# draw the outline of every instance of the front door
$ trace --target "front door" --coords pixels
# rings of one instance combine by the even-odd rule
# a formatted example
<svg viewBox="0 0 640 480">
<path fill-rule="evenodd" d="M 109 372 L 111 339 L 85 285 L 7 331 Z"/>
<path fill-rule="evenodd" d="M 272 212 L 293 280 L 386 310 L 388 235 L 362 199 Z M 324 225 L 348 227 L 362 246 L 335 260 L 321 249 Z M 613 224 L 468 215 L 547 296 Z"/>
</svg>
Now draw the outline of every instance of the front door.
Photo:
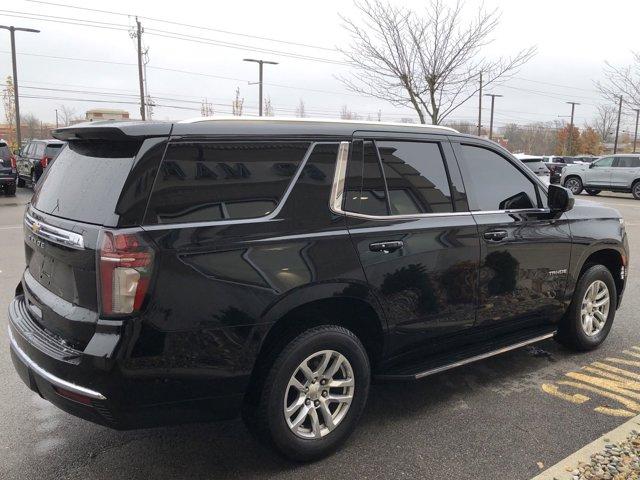
<svg viewBox="0 0 640 480">
<path fill-rule="evenodd" d="M 591 163 L 585 173 L 585 178 L 584 185 L 597 186 L 606 188 L 610 188 L 611 182 L 611 176 L 613 168 L 614 158 L 612 155 L 598 160 Z"/>
<path fill-rule="evenodd" d="M 344 208 L 347 212 L 348 228 L 359 255 L 367 279 L 385 312 L 390 332 L 390 354 L 402 353 L 430 344 L 431 340 L 472 327 L 475 321 L 479 246 L 476 226 L 468 207 L 458 168 L 444 160 L 453 158 L 450 144 L 439 137 L 432 138 L 420 136 L 415 138 L 399 138 L 355 139 L 352 145 Z"/>
<path fill-rule="evenodd" d="M 564 302 L 571 248 L 570 230 L 565 217 L 550 213 L 546 206 L 546 194 L 540 183 L 525 169 L 513 162 L 508 154 L 484 143 L 453 144 L 461 167 L 472 213 L 478 225 L 481 247 L 479 290 L 478 327 L 520 332 L 529 327 L 534 328 L 558 322 L 566 307 Z"/>
</svg>

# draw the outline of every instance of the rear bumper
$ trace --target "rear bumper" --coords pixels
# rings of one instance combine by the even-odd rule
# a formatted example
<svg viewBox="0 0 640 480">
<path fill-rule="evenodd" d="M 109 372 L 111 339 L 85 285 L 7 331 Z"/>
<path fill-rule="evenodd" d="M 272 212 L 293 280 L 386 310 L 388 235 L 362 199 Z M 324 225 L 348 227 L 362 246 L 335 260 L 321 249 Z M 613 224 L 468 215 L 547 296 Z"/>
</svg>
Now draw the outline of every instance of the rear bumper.
<svg viewBox="0 0 640 480">
<path fill-rule="evenodd" d="M 15 183 L 16 181 L 16 177 L 0 177 L 0 186 L 7 185 L 11 185 Z"/>
<path fill-rule="evenodd" d="M 38 333 L 31 329 L 33 322 L 25 305 L 24 296 L 18 295 L 9 306 L 9 334 L 11 358 L 15 369 L 22 381 L 33 391 L 59 408 L 75 416 L 116 429 L 134 429 L 176 423 L 230 418 L 237 415 L 243 398 L 243 393 L 203 398 L 186 398 L 180 402 L 174 394 L 168 401 L 166 389 L 169 381 L 146 374 L 138 378 L 123 373 L 119 360 L 97 359 L 90 355 L 65 348 L 56 337 L 41 329 Z M 185 391 L 185 398 L 191 392 Z"/>
</svg>

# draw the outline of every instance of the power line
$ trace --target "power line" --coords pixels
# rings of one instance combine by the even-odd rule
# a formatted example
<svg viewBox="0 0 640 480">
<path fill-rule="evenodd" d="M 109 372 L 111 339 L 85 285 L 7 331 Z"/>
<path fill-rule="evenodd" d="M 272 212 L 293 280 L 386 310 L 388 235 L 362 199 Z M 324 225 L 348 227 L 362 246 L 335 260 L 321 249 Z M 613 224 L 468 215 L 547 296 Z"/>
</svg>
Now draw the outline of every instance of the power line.
<svg viewBox="0 0 640 480">
<path fill-rule="evenodd" d="M 336 52 L 338 49 L 323 46 L 289 41 L 262 36 L 236 32 L 198 25 L 178 22 L 159 18 L 139 16 L 139 18 L 151 21 L 179 26 L 204 30 L 242 37 L 268 41 L 285 44 L 328 51 Z M 62 7 L 107 14 L 130 17 L 134 17 L 134 14 L 96 9 L 74 5 L 57 3 L 38 0 L 25 0 L 29 2 Z"/>
</svg>

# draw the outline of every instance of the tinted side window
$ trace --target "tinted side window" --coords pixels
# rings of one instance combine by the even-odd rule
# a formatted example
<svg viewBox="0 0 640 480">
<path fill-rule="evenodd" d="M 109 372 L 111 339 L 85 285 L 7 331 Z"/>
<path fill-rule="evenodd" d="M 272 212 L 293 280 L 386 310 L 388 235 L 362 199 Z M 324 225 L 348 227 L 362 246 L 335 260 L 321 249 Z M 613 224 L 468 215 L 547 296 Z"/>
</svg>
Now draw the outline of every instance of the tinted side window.
<svg viewBox="0 0 640 480">
<path fill-rule="evenodd" d="M 156 180 L 146 217 L 147 223 L 177 223 L 254 218 L 265 216 L 274 211 L 308 150 L 310 142 L 190 142 L 172 144 L 168 148 Z"/>
<path fill-rule="evenodd" d="M 378 141 L 376 144 L 380 153 L 388 188 L 391 215 L 434 213 L 444 213 L 453 211 L 448 177 L 441 152 L 438 144 L 434 143 L 403 141 Z"/>
<path fill-rule="evenodd" d="M 593 168 L 611 167 L 613 165 L 614 157 L 605 157 L 593 163 Z"/>
<path fill-rule="evenodd" d="M 465 174 L 465 184 L 471 195 L 471 209 L 485 211 L 534 208 L 538 206 L 537 197 L 537 189 L 533 182 L 505 158 L 489 149 L 468 145 L 461 145 L 463 170 Z"/>
<path fill-rule="evenodd" d="M 44 156 L 45 147 L 45 143 L 36 143 L 34 148 L 32 152 L 32 156 L 35 156 L 36 158 L 40 158 Z"/>
<path fill-rule="evenodd" d="M 636 157 L 617 157 L 617 167 L 633 168 L 640 167 L 640 158 Z"/>
</svg>

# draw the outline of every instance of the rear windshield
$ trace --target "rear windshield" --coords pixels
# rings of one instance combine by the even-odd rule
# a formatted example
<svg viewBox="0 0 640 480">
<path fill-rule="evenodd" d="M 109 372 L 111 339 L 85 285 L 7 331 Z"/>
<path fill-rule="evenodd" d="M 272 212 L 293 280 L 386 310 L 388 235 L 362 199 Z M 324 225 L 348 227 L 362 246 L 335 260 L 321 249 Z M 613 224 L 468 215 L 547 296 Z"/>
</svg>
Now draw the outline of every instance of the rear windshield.
<svg viewBox="0 0 640 480">
<path fill-rule="evenodd" d="M 55 159 L 58 155 L 60 153 L 61 149 L 64 145 L 65 144 L 48 144 L 45 149 L 45 151 L 44 155 L 50 158 L 51 159 Z"/>
<path fill-rule="evenodd" d="M 45 213 L 82 222 L 102 225 L 112 223 L 115 218 L 114 210 L 122 188 L 133 164 L 134 158 L 140 146 L 140 142 L 80 141 L 72 141 L 61 152 L 57 159 L 47 170 L 31 202 L 35 208 Z"/>
<path fill-rule="evenodd" d="M 0 142 L 0 161 L 3 160 L 10 160 L 11 154 L 10 150 L 7 144 L 3 142 Z"/>
</svg>

